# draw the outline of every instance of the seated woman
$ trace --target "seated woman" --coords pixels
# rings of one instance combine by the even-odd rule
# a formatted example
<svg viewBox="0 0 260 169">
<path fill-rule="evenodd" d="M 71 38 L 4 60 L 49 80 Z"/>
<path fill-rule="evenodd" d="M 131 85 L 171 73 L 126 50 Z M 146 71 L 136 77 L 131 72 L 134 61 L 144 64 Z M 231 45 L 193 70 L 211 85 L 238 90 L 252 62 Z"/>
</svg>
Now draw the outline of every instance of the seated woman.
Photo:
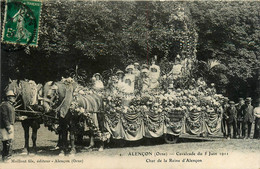
<svg viewBox="0 0 260 169">
<path fill-rule="evenodd" d="M 102 91 L 104 89 L 104 85 L 101 79 L 103 78 L 101 77 L 100 73 L 95 73 L 92 78 L 93 82 L 93 89 L 97 91 Z"/>
<path fill-rule="evenodd" d="M 177 55 L 176 59 L 175 57 L 175 62 L 172 68 L 172 69 L 168 74 L 168 76 L 172 77 L 173 80 L 175 80 L 181 77 L 182 75 L 183 63 L 182 65 L 180 55 Z"/>
<path fill-rule="evenodd" d="M 147 92 L 150 90 L 151 82 L 151 80 L 149 76 L 149 70 L 147 69 L 142 69 L 141 74 L 141 80 L 142 90 L 141 88 L 142 93 Z"/>
<path fill-rule="evenodd" d="M 132 82 L 132 79 L 131 78 L 127 78 L 126 76 L 125 81 L 125 83 L 123 88 L 123 92 L 127 94 L 134 94 L 134 86 Z"/>
<path fill-rule="evenodd" d="M 133 74 L 134 66 L 135 65 L 128 65 L 125 70 L 126 70 L 126 75 L 125 73 L 124 82 L 126 78 L 129 78 L 133 84 L 135 80 L 135 75 Z"/>
<path fill-rule="evenodd" d="M 151 84 L 150 88 L 153 89 L 158 88 L 159 86 L 160 70 L 160 69 L 156 64 L 155 66 L 154 64 L 150 66 L 150 68 L 149 77 L 151 81 Z"/>
<path fill-rule="evenodd" d="M 125 83 L 124 80 L 124 72 L 120 70 L 119 69 L 116 73 L 118 81 L 117 82 L 116 86 L 119 91 L 122 91 Z"/>
</svg>

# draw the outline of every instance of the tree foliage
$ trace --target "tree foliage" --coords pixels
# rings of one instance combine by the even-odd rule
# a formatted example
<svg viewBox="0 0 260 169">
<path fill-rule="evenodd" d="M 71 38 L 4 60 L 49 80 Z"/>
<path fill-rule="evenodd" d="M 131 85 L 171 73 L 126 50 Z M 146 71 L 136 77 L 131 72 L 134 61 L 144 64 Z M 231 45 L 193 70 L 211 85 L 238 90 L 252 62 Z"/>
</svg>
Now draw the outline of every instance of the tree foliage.
<svg viewBox="0 0 260 169">
<path fill-rule="evenodd" d="M 96 72 L 101 72 L 105 76 L 117 69 L 124 69 L 126 65 L 134 62 L 147 63 L 157 54 L 162 72 L 168 72 L 177 54 L 184 58 L 190 58 L 193 62 L 193 77 L 203 76 L 209 83 L 215 82 L 219 90 L 231 96 L 250 94 L 257 88 L 255 80 L 258 76 L 259 68 L 260 40 L 260 2 L 217 2 L 203 1 L 193 2 L 125 1 L 121 2 L 115 1 L 106 2 L 102 1 L 58 1 L 43 1 L 42 8 L 38 48 L 27 48 L 23 51 L 13 52 L 6 52 L 2 50 L 2 69 L 3 79 L 7 81 L 8 77 L 20 79 L 26 78 L 35 80 L 42 83 L 49 80 L 56 80 L 64 76 L 82 73 L 82 79 L 88 79 Z M 220 64 L 208 70 L 207 64 L 208 60 L 218 60 Z M 4 2 L 2 2 L 2 15 L 4 11 Z"/>
<path fill-rule="evenodd" d="M 259 74 L 257 74 L 260 64 L 259 60 L 260 52 L 260 17 L 259 13 L 260 9 L 260 2 L 212 2 L 208 1 L 206 2 L 199 2 L 189 3 L 191 11 L 192 17 L 196 25 L 199 36 L 199 42 L 197 48 L 198 51 L 197 56 L 198 60 L 206 61 L 210 59 L 217 59 L 222 63 L 221 70 L 215 69 L 212 70 L 212 76 L 207 79 L 211 82 L 225 81 L 226 85 L 218 84 L 227 89 L 227 95 L 239 97 L 252 94 L 256 87 L 256 82 L 258 78 Z"/>
</svg>

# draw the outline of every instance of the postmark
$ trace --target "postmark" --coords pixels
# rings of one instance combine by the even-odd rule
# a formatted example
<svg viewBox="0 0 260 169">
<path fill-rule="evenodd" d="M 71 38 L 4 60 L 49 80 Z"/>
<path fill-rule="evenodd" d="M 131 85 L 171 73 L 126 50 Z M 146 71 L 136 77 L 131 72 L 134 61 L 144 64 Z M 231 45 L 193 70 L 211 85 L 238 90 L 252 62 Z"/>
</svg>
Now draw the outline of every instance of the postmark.
<svg viewBox="0 0 260 169">
<path fill-rule="evenodd" d="M 3 27 L 2 38 L 3 45 L 2 46 L 4 50 L 10 51 L 14 51 L 18 50 L 23 49 L 28 46 L 35 47 L 37 47 L 39 37 L 38 37 L 41 8 L 41 1 L 31 0 L 7 0 L 6 2 L 5 11 L 5 15 Z"/>
</svg>

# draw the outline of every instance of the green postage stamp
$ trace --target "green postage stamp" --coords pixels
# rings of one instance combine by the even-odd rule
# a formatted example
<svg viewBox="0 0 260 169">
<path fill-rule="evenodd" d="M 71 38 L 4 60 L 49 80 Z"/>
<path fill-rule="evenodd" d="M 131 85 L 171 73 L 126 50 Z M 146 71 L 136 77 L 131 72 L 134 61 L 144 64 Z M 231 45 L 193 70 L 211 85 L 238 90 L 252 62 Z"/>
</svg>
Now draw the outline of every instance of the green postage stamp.
<svg viewBox="0 0 260 169">
<path fill-rule="evenodd" d="M 38 39 L 38 34 L 40 18 L 41 8 L 41 1 L 37 0 L 6 0 L 5 13 L 2 36 L 2 42 L 5 43 L 13 44 L 26 45 L 37 47 Z"/>
</svg>

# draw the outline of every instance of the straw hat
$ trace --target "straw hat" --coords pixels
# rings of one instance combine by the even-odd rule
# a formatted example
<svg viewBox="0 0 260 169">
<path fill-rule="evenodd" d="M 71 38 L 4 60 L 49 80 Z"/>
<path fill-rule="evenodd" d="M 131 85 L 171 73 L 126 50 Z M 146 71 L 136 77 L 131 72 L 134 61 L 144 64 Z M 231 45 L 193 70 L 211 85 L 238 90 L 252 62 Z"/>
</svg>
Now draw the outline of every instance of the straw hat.
<svg viewBox="0 0 260 169">
<path fill-rule="evenodd" d="M 125 70 L 126 70 L 126 71 L 130 69 L 134 70 L 134 65 L 128 65 Z"/>
<path fill-rule="evenodd" d="M 93 77 L 100 76 L 101 78 L 101 74 L 99 73 L 95 73 L 93 76 Z"/>
<path fill-rule="evenodd" d="M 115 73 L 118 74 L 123 74 L 125 73 L 121 70 L 119 70 Z"/>
<path fill-rule="evenodd" d="M 247 102 L 251 102 L 253 100 L 249 97 L 248 97 L 244 100 Z"/>
<path fill-rule="evenodd" d="M 142 69 L 141 72 L 144 73 L 149 73 L 149 70 L 147 69 Z"/>
</svg>

